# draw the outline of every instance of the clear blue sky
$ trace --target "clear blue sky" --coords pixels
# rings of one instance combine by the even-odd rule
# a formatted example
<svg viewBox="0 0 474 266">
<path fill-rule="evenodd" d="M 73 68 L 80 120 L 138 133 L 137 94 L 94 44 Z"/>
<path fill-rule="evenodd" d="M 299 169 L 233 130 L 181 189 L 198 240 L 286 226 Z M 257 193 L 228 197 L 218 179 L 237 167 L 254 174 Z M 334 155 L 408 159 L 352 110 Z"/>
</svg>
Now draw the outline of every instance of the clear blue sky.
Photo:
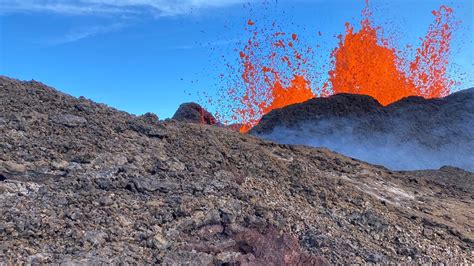
<svg viewBox="0 0 474 266">
<path fill-rule="evenodd" d="M 237 43 L 248 39 L 248 33 L 243 29 L 250 17 L 260 24 L 275 20 L 286 32 L 297 32 L 304 42 L 315 43 L 318 30 L 323 33 L 323 39 L 318 39 L 322 53 L 329 53 L 336 45 L 335 35 L 343 32 L 346 20 L 356 25 L 360 18 L 360 13 L 364 6 L 364 0 L 269 0 L 265 1 L 239 0 L 0 0 L 0 74 L 26 80 L 34 79 L 76 96 L 83 96 L 135 114 L 154 112 L 161 118 L 170 117 L 181 102 L 197 100 L 196 92 L 203 91 L 213 94 L 221 85 L 217 76 L 227 70 L 221 59 L 222 54 L 230 61 L 237 60 L 238 54 L 233 50 L 240 47 Z M 462 87 L 474 87 L 474 32 L 474 0 L 372 0 L 375 21 L 400 38 L 399 44 L 419 44 L 419 38 L 424 36 L 433 18 L 431 11 L 444 4 L 455 8 L 455 17 L 463 23 L 454 34 L 452 63 L 456 73 L 466 73 Z"/>
</svg>

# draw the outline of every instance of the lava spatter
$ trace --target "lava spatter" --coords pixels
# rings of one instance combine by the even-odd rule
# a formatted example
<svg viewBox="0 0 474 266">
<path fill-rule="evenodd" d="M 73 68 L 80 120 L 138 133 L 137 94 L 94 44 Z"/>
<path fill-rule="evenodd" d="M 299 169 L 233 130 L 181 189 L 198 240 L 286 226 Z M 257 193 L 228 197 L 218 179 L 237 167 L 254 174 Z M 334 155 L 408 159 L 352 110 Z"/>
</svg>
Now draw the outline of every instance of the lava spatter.
<svg viewBox="0 0 474 266">
<path fill-rule="evenodd" d="M 239 51 L 239 60 L 240 68 L 230 68 L 230 70 L 239 73 L 237 80 L 223 95 L 230 100 L 230 104 L 221 109 L 219 114 L 230 113 L 224 123 L 241 125 L 240 132 L 246 132 L 260 121 L 261 117 L 275 109 L 302 102 L 318 96 L 324 97 L 339 93 L 367 94 L 378 100 L 381 104 L 386 105 L 405 97 L 415 95 L 429 98 L 448 96 L 454 81 L 449 78 L 447 71 L 453 27 L 452 9 L 444 6 L 432 12 L 436 19 L 429 27 L 427 35 L 422 39 L 420 47 L 413 53 L 404 49 L 399 49 L 381 34 L 382 28 L 374 25 L 370 7 L 366 0 L 366 7 L 363 11 L 360 29 L 356 31 L 350 23 L 346 23 L 346 31 L 338 36 L 339 42 L 328 58 L 316 58 L 311 46 L 301 42 L 299 34 L 295 33 L 288 34 L 281 30 L 276 30 L 275 21 L 271 27 L 262 29 L 252 19 L 248 20 L 246 29 L 251 33 L 251 37 Z M 327 76 L 327 81 L 323 82 L 321 73 L 316 74 L 315 60 L 320 65 L 328 64 L 331 66 Z M 412 59 L 404 54 L 414 54 Z M 318 30 L 318 37 L 323 34 Z"/>
<path fill-rule="evenodd" d="M 418 89 L 417 95 L 427 98 L 433 98 L 447 96 L 450 92 L 450 88 L 454 85 L 454 81 L 448 77 L 447 70 L 449 63 L 450 48 L 453 28 L 455 24 L 452 17 L 453 9 L 442 5 L 439 10 L 431 12 L 435 17 L 435 22 L 430 25 L 428 32 L 421 45 L 418 49 L 414 61 L 410 63 L 409 72 L 410 78 L 415 84 Z"/>
<path fill-rule="evenodd" d="M 234 110 L 235 118 L 239 119 L 241 125 L 240 132 L 246 132 L 257 124 L 262 116 L 272 110 L 296 103 L 300 103 L 312 98 L 315 96 L 311 89 L 307 71 L 310 67 L 309 59 L 304 56 L 302 52 L 298 50 L 298 46 L 299 42 L 297 34 L 292 34 L 288 37 L 286 33 L 279 31 L 273 34 L 265 34 L 265 32 L 254 31 L 243 50 L 239 52 L 241 63 L 243 67 L 242 80 L 244 91 L 240 99 L 237 91 L 233 89 L 228 93 L 238 100 L 239 106 Z M 271 43 L 270 47 L 261 47 L 267 43 Z M 307 47 L 306 52 L 311 55 L 311 50 Z M 256 24 L 247 23 L 252 27 Z"/>
<path fill-rule="evenodd" d="M 379 34 L 380 30 L 372 25 L 371 18 L 371 12 L 367 7 L 364 13 L 364 18 L 361 23 L 361 29 L 356 33 L 350 24 L 346 22 L 346 33 L 340 36 L 339 46 L 333 51 L 332 56 L 333 69 L 329 73 L 329 80 L 332 86 L 333 93 L 342 93 L 367 94 L 378 100 L 381 104 L 386 105 L 405 97 L 415 95 L 430 98 L 446 96 L 450 92 L 450 87 L 453 83 L 447 76 L 447 69 L 451 35 L 450 18 L 453 10 L 443 6 L 437 11 L 432 11 L 436 18 L 434 24 L 430 25 L 429 31 L 417 52 L 414 60 L 410 62 L 405 58 L 398 56 L 402 52 L 389 45 L 388 41 Z"/>
</svg>

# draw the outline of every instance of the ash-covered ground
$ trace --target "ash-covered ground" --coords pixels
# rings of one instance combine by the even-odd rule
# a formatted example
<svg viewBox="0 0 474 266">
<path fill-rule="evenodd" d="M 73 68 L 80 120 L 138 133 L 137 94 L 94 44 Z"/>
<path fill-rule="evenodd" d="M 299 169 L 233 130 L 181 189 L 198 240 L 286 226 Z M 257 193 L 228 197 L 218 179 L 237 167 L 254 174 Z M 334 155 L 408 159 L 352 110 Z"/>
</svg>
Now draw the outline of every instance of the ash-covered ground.
<svg viewBox="0 0 474 266">
<path fill-rule="evenodd" d="M 372 163 L 382 165 L 395 170 L 407 170 L 436 169 L 448 165 L 474 171 L 474 88 L 452 94 L 444 98 L 428 100 L 420 97 L 409 97 L 384 107 L 371 97 L 363 95 L 340 94 L 325 98 L 316 98 L 300 104 L 293 105 L 273 111 L 266 115 L 257 126 L 252 129 L 251 134 L 273 141 L 286 144 L 300 144 L 315 147 L 325 147 L 348 156 Z"/>
<path fill-rule="evenodd" d="M 172 121 L 160 121 L 152 113 L 137 117 L 82 98 L 71 97 L 37 82 L 26 82 L 0 77 L 0 263 L 157 263 L 165 265 L 321 265 L 329 263 L 473 263 L 474 229 L 474 174 L 448 166 L 438 170 L 410 172 L 395 172 L 334 153 L 328 150 L 272 143 L 221 127 Z"/>
</svg>

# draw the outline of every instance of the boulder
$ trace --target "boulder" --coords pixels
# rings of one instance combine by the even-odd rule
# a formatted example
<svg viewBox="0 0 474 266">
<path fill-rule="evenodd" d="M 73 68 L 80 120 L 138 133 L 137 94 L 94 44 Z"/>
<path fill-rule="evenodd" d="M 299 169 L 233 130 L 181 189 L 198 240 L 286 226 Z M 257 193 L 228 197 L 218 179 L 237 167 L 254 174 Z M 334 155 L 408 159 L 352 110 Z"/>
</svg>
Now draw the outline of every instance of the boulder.
<svg viewBox="0 0 474 266">
<path fill-rule="evenodd" d="M 70 114 L 61 114 L 63 115 L 53 116 L 51 120 L 54 122 L 54 123 L 63 125 L 69 127 L 76 127 L 81 126 L 87 123 L 87 121 L 85 118 L 78 116 Z"/>
<path fill-rule="evenodd" d="M 174 120 L 186 122 L 205 124 L 212 125 L 216 124 L 216 120 L 213 115 L 206 110 L 198 104 L 193 102 L 188 103 L 182 103 L 176 112 L 173 117 Z"/>
</svg>

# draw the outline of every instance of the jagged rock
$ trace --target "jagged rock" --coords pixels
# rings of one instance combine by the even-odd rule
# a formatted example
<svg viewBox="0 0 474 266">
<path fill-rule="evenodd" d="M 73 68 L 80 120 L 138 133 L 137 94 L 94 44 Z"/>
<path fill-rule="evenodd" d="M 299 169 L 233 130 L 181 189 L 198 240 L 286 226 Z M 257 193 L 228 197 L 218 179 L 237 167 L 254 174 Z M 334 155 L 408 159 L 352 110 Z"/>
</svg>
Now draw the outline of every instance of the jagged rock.
<svg viewBox="0 0 474 266">
<path fill-rule="evenodd" d="M 176 112 L 173 117 L 174 120 L 188 122 L 213 125 L 216 124 L 216 120 L 213 115 L 206 110 L 198 104 L 193 102 L 189 103 L 182 103 Z"/>
<path fill-rule="evenodd" d="M 148 112 L 140 116 L 139 118 L 147 123 L 152 124 L 157 124 L 159 121 L 159 119 L 157 115 L 153 113 Z"/>
<path fill-rule="evenodd" d="M 55 123 L 63 125 L 70 127 L 77 127 L 83 125 L 87 123 L 87 121 L 85 118 L 78 116 L 70 114 L 62 114 L 64 115 L 53 116 L 51 120 Z"/>
<path fill-rule="evenodd" d="M 26 170 L 26 166 L 23 164 L 18 163 L 11 161 L 3 161 L 5 162 L 0 162 L 0 170 L 13 173 L 24 173 Z"/>
<path fill-rule="evenodd" d="M 106 241 L 108 237 L 108 236 L 105 232 L 96 230 L 92 230 L 85 233 L 85 237 L 84 235 L 85 240 L 92 244 L 94 246 L 98 246 L 103 245 Z"/>
</svg>

